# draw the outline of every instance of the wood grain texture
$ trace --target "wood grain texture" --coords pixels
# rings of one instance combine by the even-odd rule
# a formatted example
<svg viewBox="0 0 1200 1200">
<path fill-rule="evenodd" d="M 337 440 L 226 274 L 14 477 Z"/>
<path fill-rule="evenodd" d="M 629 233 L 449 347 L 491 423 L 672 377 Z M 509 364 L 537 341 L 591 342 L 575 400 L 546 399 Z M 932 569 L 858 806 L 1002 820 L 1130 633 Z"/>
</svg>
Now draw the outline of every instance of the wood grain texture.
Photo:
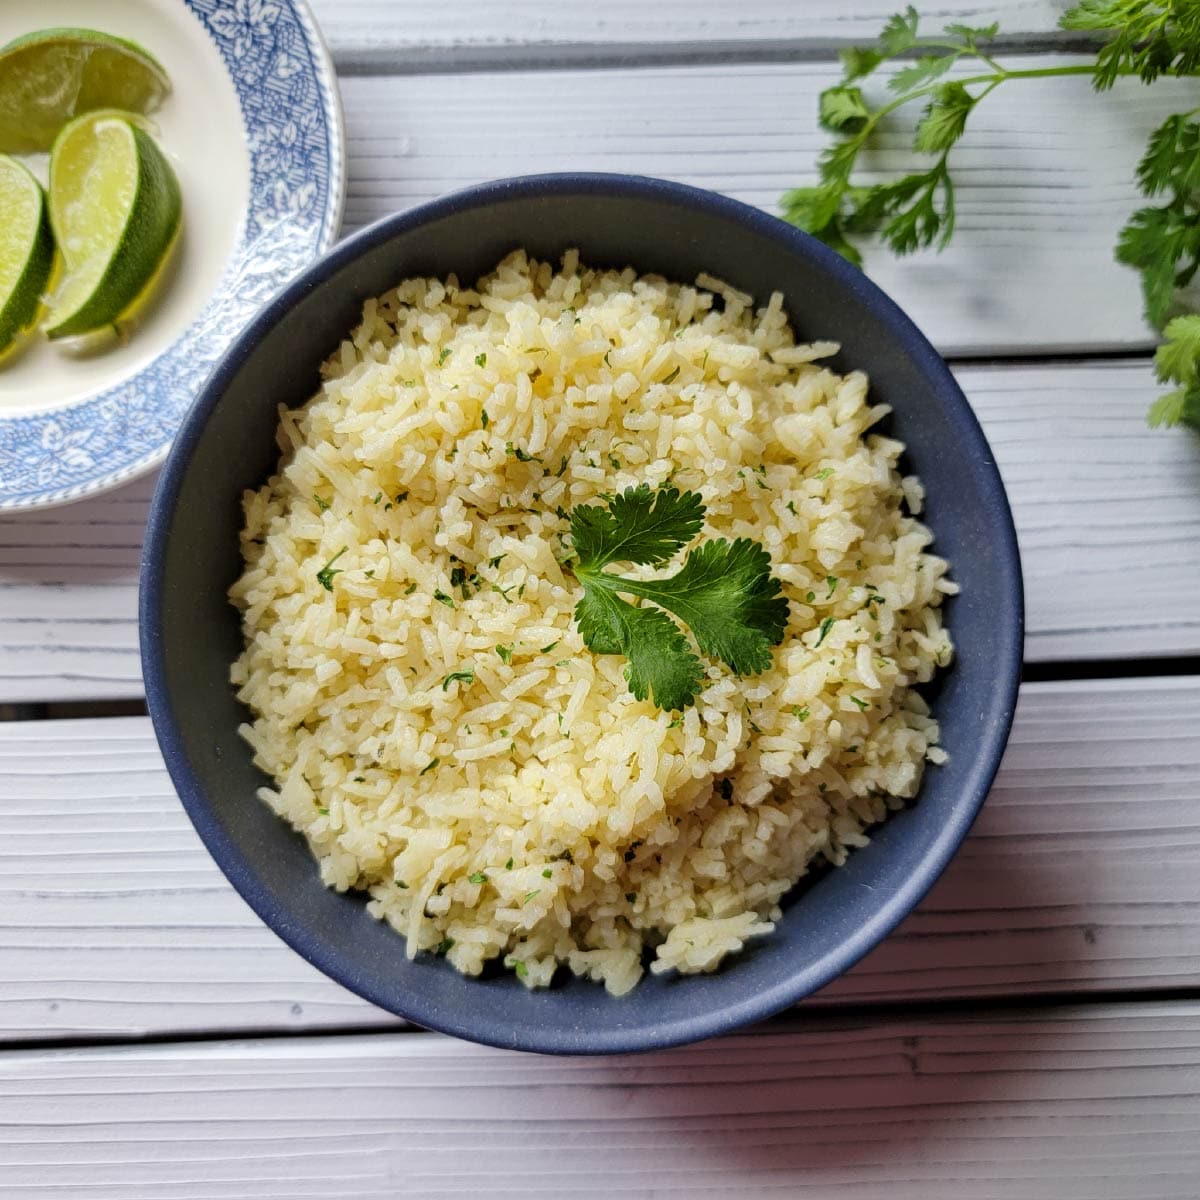
<svg viewBox="0 0 1200 1200">
<path fill-rule="evenodd" d="M 349 148 L 348 229 L 460 187 L 500 176 L 578 169 L 656 175 L 718 190 L 773 212 L 785 189 L 814 181 L 814 161 L 829 139 L 815 123 L 818 93 L 836 78 L 839 67 L 820 62 L 627 69 L 481 72 L 449 76 L 343 77 Z M 1150 130 L 1171 112 L 1194 103 L 1187 81 L 1166 81 L 1152 89 L 1127 81 L 1105 97 L 1095 98 L 1085 77 L 1003 86 L 973 113 L 969 130 L 953 155 L 959 216 L 955 243 L 940 256 L 928 251 L 898 262 L 887 253 L 869 252 L 866 268 L 946 353 L 974 354 L 1148 347 L 1152 340 L 1142 321 L 1137 277 L 1111 259 L 1117 231 L 1137 205 L 1132 173 Z M 889 174 L 911 170 L 917 161 L 902 126 L 884 134 L 871 158 L 877 170 Z M 1057 56 L 1011 59 L 1013 66 L 1083 61 Z"/>
<path fill-rule="evenodd" d="M 1045 367 L 963 367 L 956 371 L 990 438 L 1013 504 L 1022 548 L 1028 608 L 1027 658 L 1035 661 L 1200 653 L 1200 607 L 1189 600 L 1200 593 L 1200 462 L 1192 436 L 1147 430 L 1142 417 L 1153 388 L 1148 364 L 1135 362 Z M 145 480 L 85 504 L 0 519 L 0 702 L 141 696 L 136 628 L 136 570 L 152 480 Z"/>
<path fill-rule="evenodd" d="M 686 47 L 724 48 L 733 51 L 755 45 L 787 43 L 798 50 L 853 39 L 873 40 L 884 22 L 899 6 L 895 0 L 858 0 L 851 6 L 840 0 L 757 0 L 752 4 L 733 4 L 725 0 L 608 0 L 600 5 L 584 0 L 505 0 L 457 0 L 453 3 L 380 3 L 376 0 L 312 0 L 311 5 L 334 55 L 341 61 L 367 52 L 375 62 L 382 51 L 397 68 L 412 63 L 471 63 L 486 56 L 496 61 L 527 59 L 531 52 L 544 48 L 560 60 L 574 49 L 665 52 Z M 989 3 L 978 0 L 944 0 L 928 16 L 928 31 L 935 34 L 950 20 L 979 25 L 999 20 L 1004 36 L 1036 38 L 1052 32 L 1065 5 L 1051 0 L 1011 0 Z"/>
<path fill-rule="evenodd" d="M 0 1059 L 0 1197 L 117 1200 L 292 1200 L 501 1197 L 791 1197 L 866 1200 L 1195 1200 L 1200 1158 L 1200 1005 L 1177 1003 L 1083 1007 L 936 1019 L 806 1020 L 777 1029 L 639 1057 L 553 1059 L 491 1050 L 424 1033 L 7 1055 Z"/>
<path fill-rule="evenodd" d="M 879 1001 L 1200 985 L 1200 839 L 1195 818 L 1200 797 L 1200 677 L 1029 685 L 1023 690 L 1014 735 L 993 793 L 963 850 L 918 912 L 887 942 L 814 1002 Z M 188 823 L 172 791 L 145 718 L 0 724 L 0 1040 L 65 1036 L 126 1036 L 214 1030 L 300 1029 L 392 1022 L 392 1018 L 347 994 L 278 942 L 225 883 Z"/>
</svg>

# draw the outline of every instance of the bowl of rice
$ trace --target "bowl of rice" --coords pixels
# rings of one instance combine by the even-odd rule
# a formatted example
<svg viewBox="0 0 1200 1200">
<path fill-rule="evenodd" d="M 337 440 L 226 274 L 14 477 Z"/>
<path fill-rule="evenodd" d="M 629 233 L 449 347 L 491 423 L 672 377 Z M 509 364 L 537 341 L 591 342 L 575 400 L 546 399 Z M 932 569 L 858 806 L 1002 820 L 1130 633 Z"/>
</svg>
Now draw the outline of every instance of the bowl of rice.
<svg viewBox="0 0 1200 1200">
<path fill-rule="evenodd" d="M 267 925 L 310 962 L 360 996 L 417 1024 L 487 1044 L 552 1053 L 621 1053 L 695 1041 L 770 1015 L 827 984 L 877 944 L 925 895 L 969 829 L 998 767 L 1013 715 L 1023 645 L 1020 566 L 1009 507 L 985 437 L 943 361 L 901 311 L 856 269 L 809 237 L 744 204 L 679 184 L 625 176 L 554 175 L 489 183 L 387 219 L 348 239 L 273 300 L 238 339 L 184 422 L 154 498 L 142 565 L 140 630 L 148 703 L 166 763 L 188 813 L 219 866 Z"/>
</svg>

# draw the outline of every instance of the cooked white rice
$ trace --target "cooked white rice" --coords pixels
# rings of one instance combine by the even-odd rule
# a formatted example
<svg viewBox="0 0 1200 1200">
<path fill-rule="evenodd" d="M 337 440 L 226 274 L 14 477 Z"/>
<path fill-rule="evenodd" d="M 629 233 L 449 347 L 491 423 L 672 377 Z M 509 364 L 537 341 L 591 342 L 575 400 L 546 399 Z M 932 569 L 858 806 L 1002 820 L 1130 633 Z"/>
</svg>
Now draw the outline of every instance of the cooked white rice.
<svg viewBox="0 0 1200 1200">
<path fill-rule="evenodd" d="M 362 321 L 325 366 L 321 391 L 300 409 L 280 411 L 280 472 L 245 498 L 244 573 L 230 594 L 243 613 L 246 647 L 231 676 L 256 719 L 242 731 L 275 784 L 261 798 L 308 839 L 328 887 L 369 891 L 369 909 L 406 937 L 408 954 L 437 951 L 468 975 L 498 957 L 530 986 L 547 985 L 561 964 L 622 994 L 650 970 L 708 971 L 778 920 L 780 898 L 817 862 L 840 864 L 871 827 L 917 791 L 925 759 L 941 760 L 936 723 L 911 685 L 928 680 L 953 654 L 938 606 L 955 589 L 918 520 L 921 484 L 898 474 L 899 442 L 867 432 L 887 409 L 869 404 L 864 374 L 837 375 L 818 364 L 834 344 L 795 345 L 779 294 L 755 311 L 751 297 L 704 275 L 692 286 L 581 266 L 572 251 L 558 270 L 515 252 L 476 287 L 416 278 L 364 306 Z M 766 546 L 791 607 L 791 623 L 767 673 L 742 680 L 716 662 L 694 707 L 672 714 L 629 694 L 622 657 L 590 653 L 572 621 L 580 586 L 565 567 L 565 510 L 615 490 L 666 481 L 702 493 L 708 513 L 703 536 L 750 537 Z"/>
</svg>

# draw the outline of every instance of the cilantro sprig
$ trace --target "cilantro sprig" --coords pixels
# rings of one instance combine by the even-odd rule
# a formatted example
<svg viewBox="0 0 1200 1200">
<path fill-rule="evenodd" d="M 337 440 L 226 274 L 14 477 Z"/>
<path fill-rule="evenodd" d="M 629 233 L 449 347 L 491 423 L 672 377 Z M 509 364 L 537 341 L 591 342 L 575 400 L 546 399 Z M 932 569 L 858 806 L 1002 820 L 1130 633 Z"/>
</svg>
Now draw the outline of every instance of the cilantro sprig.
<svg viewBox="0 0 1200 1200">
<path fill-rule="evenodd" d="M 820 95 L 819 121 L 837 139 L 818 159 L 818 184 L 789 191 L 780 199 L 784 218 L 817 237 L 859 266 L 863 259 L 853 239 L 875 233 L 897 255 L 932 246 L 942 250 L 954 235 L 956 211 L 950 156 L 976 106 L 1000 85 L 1020 79 L 1089 74 L 1098 93 L 1110 89 L 1120 76 L 1135 76 L 1149 84 L 1160 77 L 1200 75 L 1200 0 L 1081 0 L 1062 15 L 1061 28 L 1103 38 L 1093 63 L 1015 70 L 1004 68 L 990 52 L 1000 27 L 951 24 L 932 36 L 921 31 L 919 12 L 911 5 L 888 20 L 875 46 L 843 50 L 843 79 Z M 1192 327 L 1169 319 L 1180 310 L 1179 290 L 1192 282 L 1200 264 L 1200 108 L 1173 115 L 1153 132 L 1136 174 L 1143 195 L 1163 202 L 1137 209 L 1120 233 L 1114 256 L 1140 272 L 1147 320 L 1167 338 L 1159 358 L 1159 378 L 1183 386 L 1152 406 L 1151 425 L 1187 424 L 1200 431 L 1200 342 Z M 879 126 L 896 110 L 913 102 L 923 105 L 913 136 L 914 150 L 933 157 L 929 166 L 883 182 L 863 184 L 855 173 Z M 904 57 L 887 81 L 889 96 L 872 104 L 860 85 L 886 63 Z M 947 80 L 949 71 L 966 63 L 968 72 Z"/>
<path fill-rule="evenodd" d="M 703 665 L 690 640 L 669 613 L 686 623 L 702 655 L 721 660 L 738 675 L 758 674 L 770 667 L 773 646 L 781 642 L 790 612 L 779 581 L 771 576 L 769 555 L 761 545 L 749 539 L 706 541 L 688 553 L 682 567 L 670 577 L 648 580 L 628 578 L 603 569 L 616 563 L 661 566 L 694 539 L 703 525 L 705 509 L 701 495 L 666 486 L 653 490 L 646 484 L 630 488 L 600 504 L 578 506 L 569 515 L 576 560 L 572 569 L 585 590 L 574 611 L 583 643 L 598 654 L 622 654 L 629 660 L 625 672 L 632 695 L 668 711 L 691 705 L 703 682 Z M 620 595 L 635 596 L 649 603 L 634 606 Z"/>
</svg>

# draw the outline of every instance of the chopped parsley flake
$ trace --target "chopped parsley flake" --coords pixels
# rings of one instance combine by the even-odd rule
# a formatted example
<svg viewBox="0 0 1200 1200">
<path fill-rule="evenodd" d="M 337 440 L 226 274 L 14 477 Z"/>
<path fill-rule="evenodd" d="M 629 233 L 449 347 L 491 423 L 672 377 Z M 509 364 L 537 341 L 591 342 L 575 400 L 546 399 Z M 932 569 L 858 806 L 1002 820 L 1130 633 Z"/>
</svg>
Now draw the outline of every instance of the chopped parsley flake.
<svg viewBox="0 0 1200 1200">
<path fill-rule="evenodd" d="M 475 356 L 475 364 L 480 367 L 485 367 L 487 362 L 487 357 L 486 353 L 481 353 Z"/>
<path fill-rule="evenodd" d="M 440 954 L 445 954 L 455 945 L 454 938 L 446 937 L 438 945 L 436 952 Z"/>
<path fill-rule="evenodd" d="M 452 352 L 451 348 L 445 347 L 440 351 L 437 362 L 439 366 L 443 365 L 450 356 Z"/>
<path fill-rule="evenodd" d="M 365 777 L 361 776 L 355 776 L 352 781 L 357 783 L 361 783 L 365 782 Z"/>
<path fill-rule="evenodd" d="M 544 654 L 550 652 L 558 646 L 559 642 L 555 641 L 546 646 L 541 648 L 539 652 Z"/>
<path fill-rule="evenodd" d="M 372 504 L 377 505 L 382 498 L 383 494 L 381 491 L 376 493 L 372 500 Z"/>
<path fill-rule="evenodd" d="M 791 712 L 802 722 L 808 719 L 810 715 L 810 710 L 807 706 L 803 707 L 799 706 L 793 706 Z"/>
<path fill-rule="evenodd" d="M 509 665 L 511 663 L 514 647 L 511 645 L 495 645 L 495 651 L 505 665 Z"/>
<path fill-rule="evenodd" d="M 680 373 L 680 367 L 676 366 L 663 380 L 663 384 L 670 384 L 677 378 Z"/>
<path fill-rule="evenodd" d="M 786 508 L 794 515 L 798 515 L 793 502 L 790 499 L 786 504 Z"/>
<path fill-rule="evenodd" d="M 395 880 L 395 885 L 399 888 L 403 890 L 408 890 L 409 885 L 405 882 L 400 880 Z"/>
<path fill-rule="evenodd" d="M 539 894 L 541 889 L 535 889 L 526 893 L 523 898 L 522 903 L 524 905 Z"/>
<path fill-rule="evenodd" d="M 827 576 L 826 580 L 828 591 L 826 596 L 826 600 L 832 597 L 837 587 L 839 581 L 837 577 L 831 576 Z"/>
<path fill-rule="evenodd" d="M 452 609 L 456 607 L 453 598 L 440 590 L 435 590 L 434 595 L 434 599 L 439 602 Z"/>
<path fill-rule="evenodd" d="M 511 870 L 514 864 L 514 860 L 511 856 L 507 861 L 505 865 L 505 870 Z"/>
<path fill-rule="evenodd" d="M 436 768 L 440 762 L 440 758 L 435 757 L 419 772 L 419 776 L 423 776 Z"/>
<path fill-rule="evenodd" d="M 816 476 L 818 480 L 824 481 L 834 474 L 834 469 L 831 467 L 827 467 L 818 472 Z"/>
<path fill-rule="evenodd" d="M 816 598 L 816 593 L 810 589 L 806 594 L 806 601 L 811 604 Z"/>
<path fill-rule="evenodd" d="M 404 491 L 397 494 L 394 501 L 398 504 L 403 503 L 408 497 L 410 493 L 408 491 Z"/>
<path fill-rule="evenodd" d="M 545 868 L 542 872 L 542 876 L 547 879 L 552 878 L 553 874 L 553 870 L 550 868 Z"/>
<path fill-rule="evenodd" d="M 824 640 L 836 619 L 832 617 L 827 617 L 821 623 L 819 636 L 814 648 L 820 646 Z"/>
<path fill-rule="evenodd" d="M 869 703 L 856 696 L 850 696 L 849 699 L 862 711 L 864 711 L 870 707 Z"/>
<path fill-rule="evenodd" d="M 313 499 L 318 508 L 322 513 L 329 510 L 330 506 L 330 502 L 322 498 L 320 495 L 314 494 Z"/>
<path fill-rule="evenodd" d="M 453 672 L 445 676 L 442 682 L 442 689 L 444 692 L 448 689 L 449 683 L 457 681 L 469 685 L 475 682 L 475 675 L 473 669 L 468 668 L 460 671 Z"/>
<path fill-rule="evenodd" d="M 528 969 L 526 965 L 523 961 L 509 958 L 506 962 L 514 971 L 518 978 L 523 980 L 527 978 L 528 974 Z"/>
<path fill-rule="evenodd" d="M 480 420 L 482 429 L 486 430 L 490 423 L 490 419 L 489 415 L 485 409 L 481 409 L 481 413 Z M 487 356 L 481 356 L 485 358 Z"/>
<path fill-rule="evenodd" d="M 541 459 L 535 456 L 531 455 L 521 447 L 517 447 L 511 442 L 507 442 L 505 446 L 506 454 L 516 457 L 518 461 L 525 463 L 534 462 L 540 463 Z"/>
<path fill-rule="evenodd" d="M 336 553 L 317 574 L 316 578 L 323 588 L 332 593 L 333 589 L 333 579 L 336 574 L 343 573 L 341 568 L 334 569 L 333 564 L 348 551 L 348 547 L 344 547 Z"/>
<path fill-rule="evenodd" d="M 405 590 L 403 594 L 407 596 L 413 594 L 416 590 L 418 585 L 414 580 Z"/>
<path fill-rule="evenodd" d="M 478 872 L 471 874 L 468 878 L 468 882 L 472 884 L 478 885 L 488 881 L 488 876 L 483 872 Z"/>
</svg>

